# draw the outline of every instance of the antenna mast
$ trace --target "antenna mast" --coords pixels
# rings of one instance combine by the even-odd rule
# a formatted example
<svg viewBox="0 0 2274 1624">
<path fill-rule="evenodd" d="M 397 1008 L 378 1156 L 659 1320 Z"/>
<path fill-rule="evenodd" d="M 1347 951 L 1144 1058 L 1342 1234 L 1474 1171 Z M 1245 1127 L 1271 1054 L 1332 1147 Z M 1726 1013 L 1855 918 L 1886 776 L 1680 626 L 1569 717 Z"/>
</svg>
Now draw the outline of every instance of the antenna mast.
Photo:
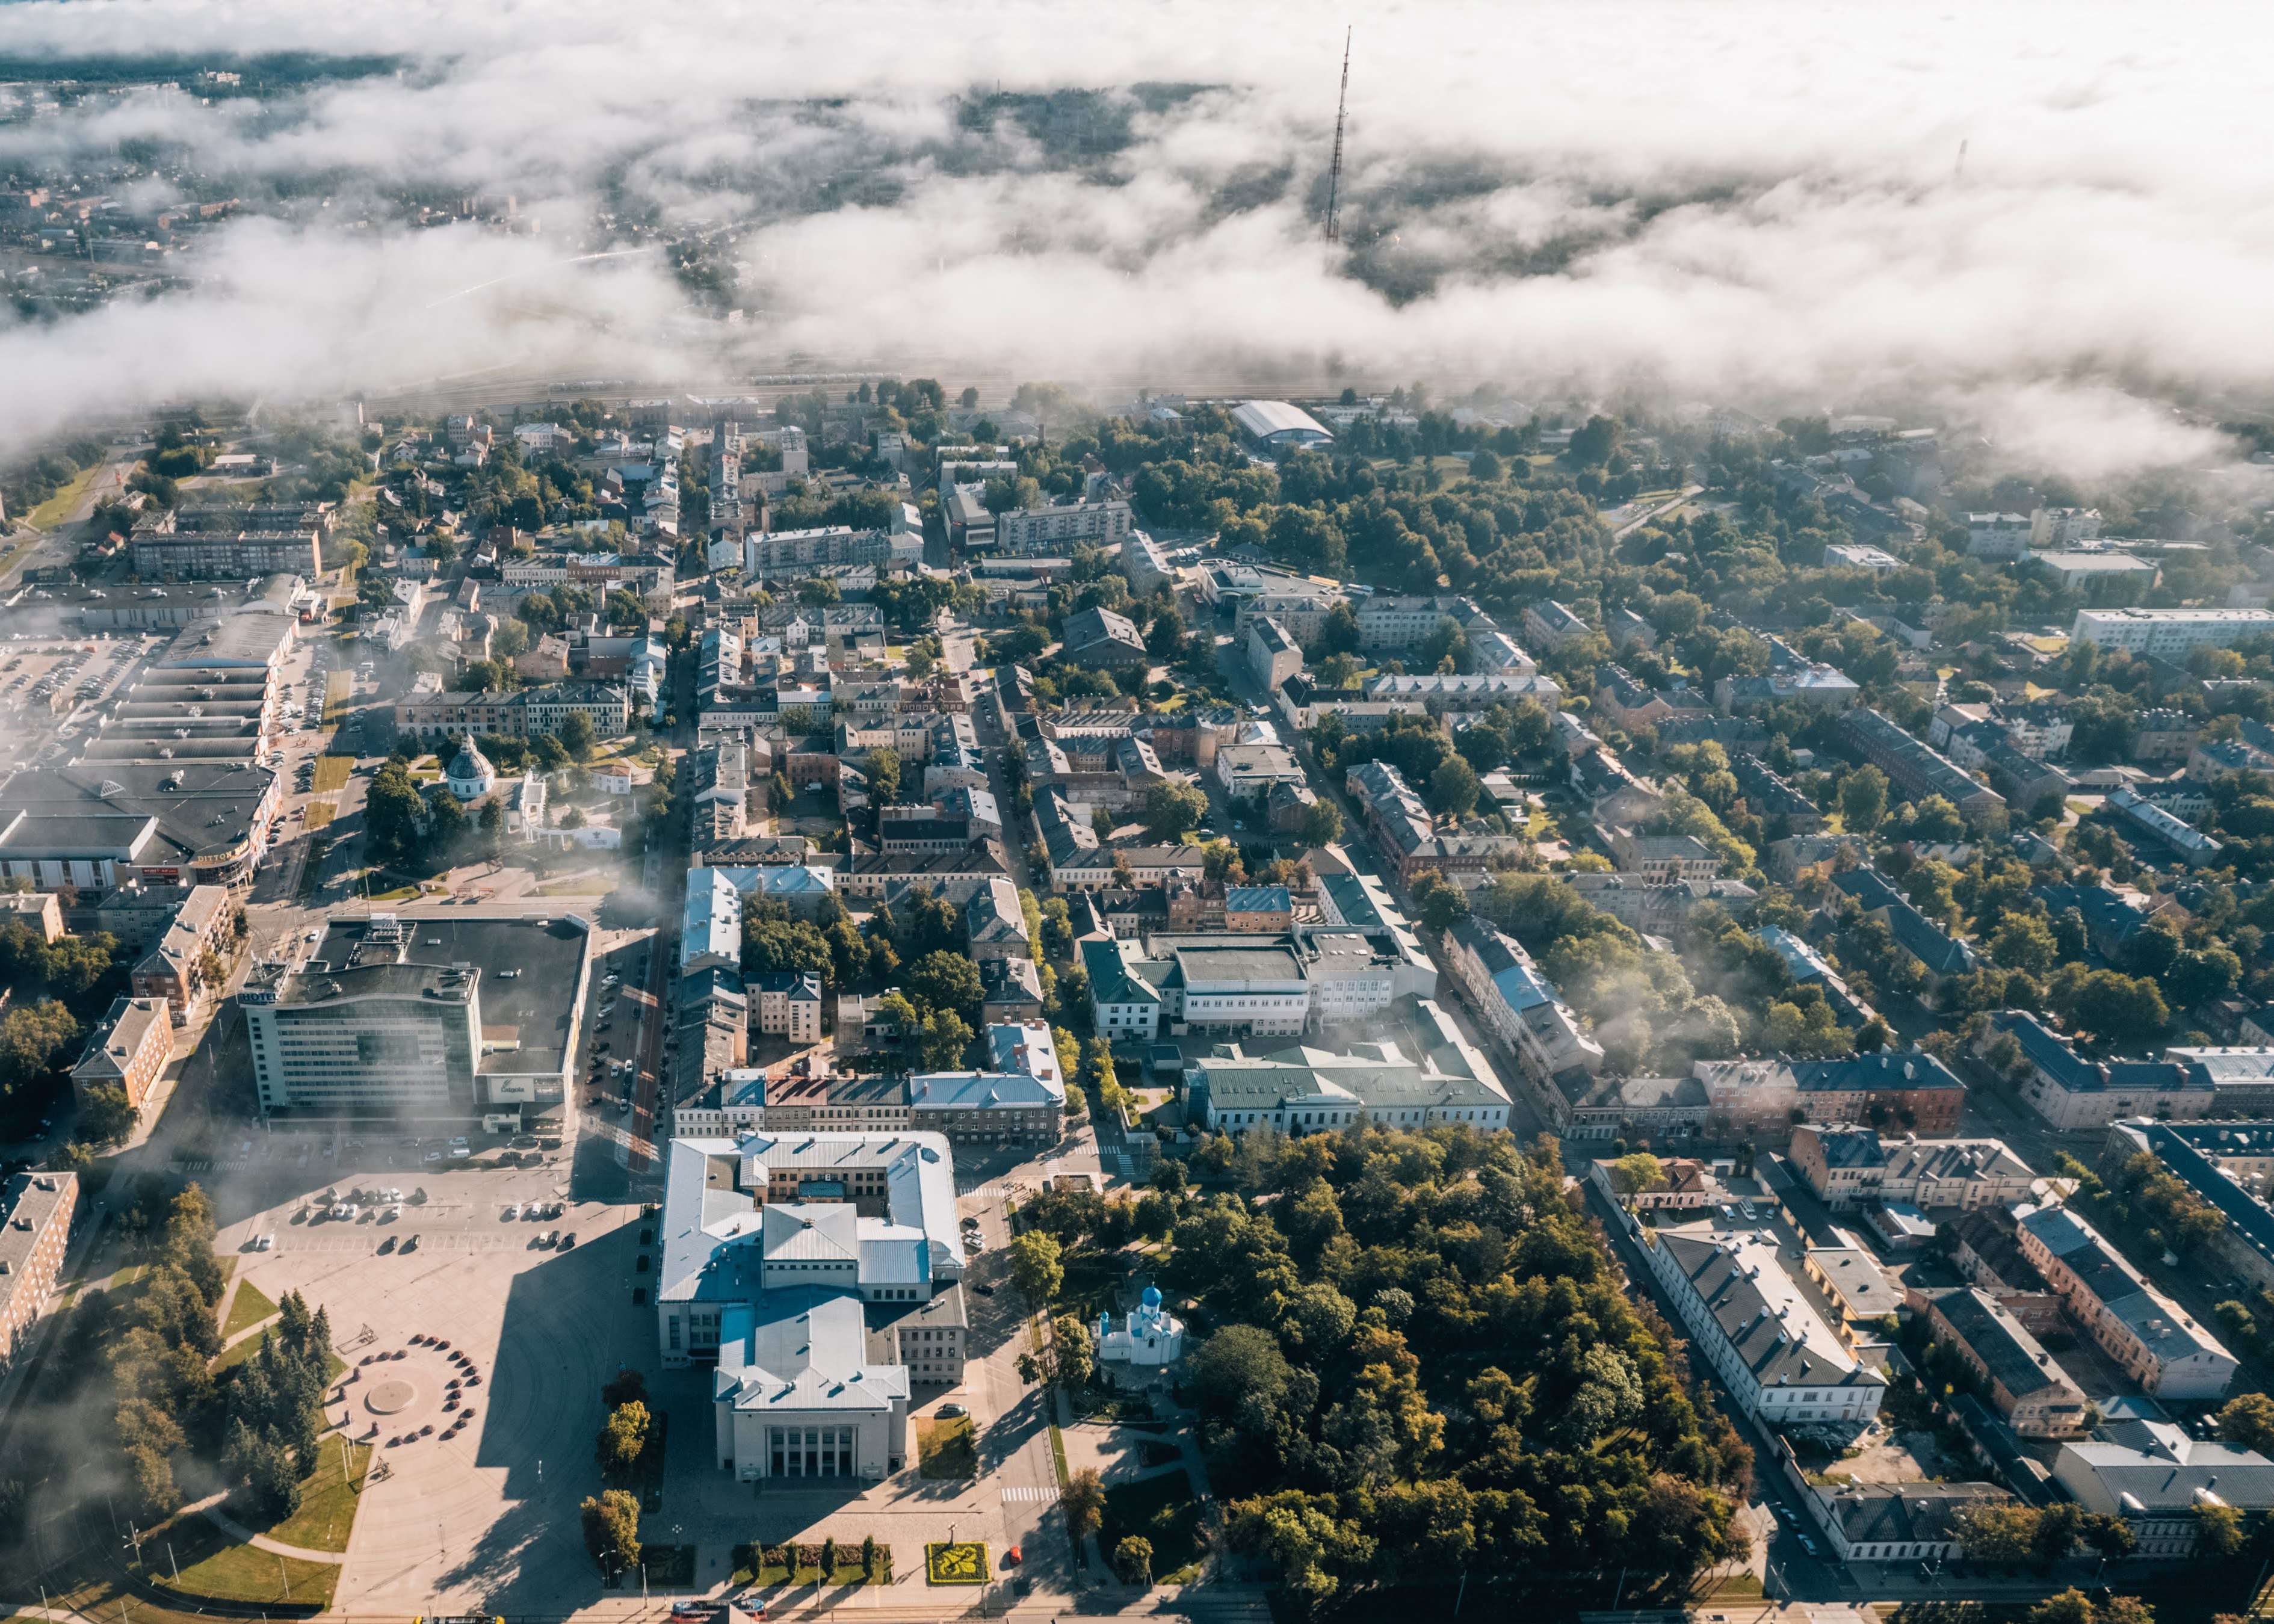
<svg viewBox="0 0 2274 1624">
<path fill-rule="evenodd" d="M 1326 217 L 1325 239 L 1328 244 L 1339 243 L 1338 185 L 1342 167 L 1352 30 L 1346 26 L 1345 52 L 1342 70 L 1337 122 L 1329 177 L 1329 196 Z"/>
</svg>

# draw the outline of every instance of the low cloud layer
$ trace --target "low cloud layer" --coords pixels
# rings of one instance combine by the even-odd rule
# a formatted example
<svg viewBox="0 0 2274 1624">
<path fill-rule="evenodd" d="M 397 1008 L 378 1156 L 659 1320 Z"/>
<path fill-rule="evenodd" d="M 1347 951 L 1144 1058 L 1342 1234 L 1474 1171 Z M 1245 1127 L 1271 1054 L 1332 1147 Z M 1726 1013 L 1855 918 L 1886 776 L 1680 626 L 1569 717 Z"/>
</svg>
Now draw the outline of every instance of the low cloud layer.
<svg viewBox="0 0 2274 1624">
<path fill-rule="evenodd" d="M 837 5 L 801 14 L 723 4 L 449 5 L 422 0 L 360 13 L 262 0 L 80 0 L 0 7 L 0 53 L 21 60 L 162 54 L 173 71 L 258 49 L 394 61 L 255 102 L 144 90 L 0 126 L 0 169 L 30 177 L 126 153 L 190 168 L 260 211 L 207 237 L 185 293 L 0 332 L 0 441 L 22 442 L 68 414 L 207 393 L 277 398 L 546 374 L 717 381 L 820 365 L 1163 387 L 1296 380 L 1500 382 L 1518 392 L 1651 390 L 1776 410 L 1900 405 L 1953 411 L 2028 459 L 2096 473 L 2215 454 L 2218 442 L 2167 409 L 2248 410 L 2274 380 L 2274 174 L 2261 122 L 2274 68 L 2237 47 L 2263 19 L 2236 7 L 1969 7 L 1556 4 L 1357 10 L 1341 248 L 1320 240 L 1341 34 L 1300 8 Z M 403 224 L 405 200 L 511 192 L 542 236 Z M 665 242 L 695 243 L 720 296 L 674 277 Z M 146 177 L 111 189 L 143 204 L 165 201 L 168 183 Z"/>
</svg>

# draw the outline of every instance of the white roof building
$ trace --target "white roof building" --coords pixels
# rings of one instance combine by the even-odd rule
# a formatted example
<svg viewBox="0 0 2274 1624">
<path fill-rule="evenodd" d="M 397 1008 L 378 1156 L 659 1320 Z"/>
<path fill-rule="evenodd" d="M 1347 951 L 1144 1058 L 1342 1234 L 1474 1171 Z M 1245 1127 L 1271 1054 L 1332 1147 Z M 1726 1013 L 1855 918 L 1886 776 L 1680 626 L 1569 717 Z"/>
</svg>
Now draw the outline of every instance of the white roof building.
<svg viewBox="0 0 2274 1624">
<path fill-rule="evenodd" d="M 1331 442 L 1332 433 L 1304 410 L 1281 401 L 1246 401 L 1233 409 L 1232 418 L 1246 433 L 1263 445 L 1273 447 L 1308 447 Z"/>
<path fill-rule="evenodd" d="M 712 1362 L 717 1464 L 742 1480 L 804 1477 L 880 1478 L 905 1464 L 909 1376 L 885 1330 L 898 1315 L 953 1292 L 952 1316 L 960 1326 L 962 1262 L 949 1147 L 937 1134 L 800 1134 L 671 1141 L 656 1299 L 662 1362 L 668 1369 Z"/>
</svg>

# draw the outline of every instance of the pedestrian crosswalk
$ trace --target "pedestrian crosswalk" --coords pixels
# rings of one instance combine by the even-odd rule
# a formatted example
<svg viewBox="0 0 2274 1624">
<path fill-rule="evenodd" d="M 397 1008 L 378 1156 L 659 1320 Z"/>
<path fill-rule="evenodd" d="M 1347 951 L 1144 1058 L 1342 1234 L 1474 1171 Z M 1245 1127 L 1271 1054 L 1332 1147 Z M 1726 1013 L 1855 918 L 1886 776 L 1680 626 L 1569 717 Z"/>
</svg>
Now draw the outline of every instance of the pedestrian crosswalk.
<svg viewBox="0 0 2274 1624">
<path fill-rule="evenodd" d="M 1051 1488 L 1015 1486 L 1006 1486 L 999 1491 L 1004 1502 L 1054 1502 L 1058 1497 L 1058 1491 Z"/>
</svg>

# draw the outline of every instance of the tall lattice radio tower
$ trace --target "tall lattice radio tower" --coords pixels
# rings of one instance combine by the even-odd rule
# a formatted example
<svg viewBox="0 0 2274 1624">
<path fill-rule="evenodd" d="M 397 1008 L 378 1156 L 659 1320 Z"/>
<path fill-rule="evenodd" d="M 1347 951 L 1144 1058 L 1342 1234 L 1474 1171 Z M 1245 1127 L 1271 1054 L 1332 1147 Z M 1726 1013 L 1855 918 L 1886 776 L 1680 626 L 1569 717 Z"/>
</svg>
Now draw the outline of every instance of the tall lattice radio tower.
<svg viewBox="0 0 2274 1624">
<path fill-rule="evenodd" d="M 1345 52 L 1342 69 L 1337 121 L 1329 176 L 1329 192 L 1325 220 L 1325 241 L 1329 244 L 1339 243 L 1338 192 L 1340 175 L 1342 171 L 1352 31 L 1346 27 Z"/>
</svg>

